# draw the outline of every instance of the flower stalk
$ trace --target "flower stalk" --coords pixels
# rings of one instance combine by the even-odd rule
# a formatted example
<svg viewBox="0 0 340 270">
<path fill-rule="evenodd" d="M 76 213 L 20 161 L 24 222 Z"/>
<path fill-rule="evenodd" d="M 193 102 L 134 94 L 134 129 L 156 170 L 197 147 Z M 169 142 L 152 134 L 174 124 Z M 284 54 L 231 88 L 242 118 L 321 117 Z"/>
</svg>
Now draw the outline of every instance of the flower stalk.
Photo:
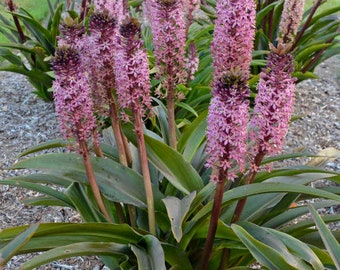
<svg viewBox="0 0 340 270">
<path fill-rule="evenodd" d="M 87 78 L 84 74 L 84 68 L 78 51 L 71 47 L 64 46 L 57 49 L 52 63 L 52 67 L 55 73 L 55 80 L 53 84 L 56 108 L 60 124 L 61 130 L 66 140 L 75 139 L 76 143 L 75 146 L 78 152 L 82 157 L 89 183 L 99 209 L 108 221 L 112 221 L 105 206 L 96 180 L 90 159 L 90 154 L 87 141 L 92 138 L 94 146 L 99 148 L 99 142 L 96 121 L 94 114 L 93 104 L 91 98 L 89 84 Z"/>
<path fill-rule="evenodd" d="M 167 104 L 168 114 L 169 140 L 169 145 L 176 150 L 177 144 L 177 128 L 175 120 L 175 102 L 177 97 L 176 88 L 176 84 L 185 83 L 186 74 L 185 65 L 186 28 L 186 25 L 184 20 L 183 3 L 179 0 L 162 0 L 150 1 L 147 2 L 147 8 L 151 11 L 149 15 L 152 19 L 151 24 L 155 49 L 154 50 L 158 71 L 158 76 L 162 82 L 162 86 L 165 90 L 165 93 L 159 93 L 160 97 L 165 96 Z"/>
<path fill-rule="evenodd" d="M 119 29 L 119 35 L 117 41 L 117 47 L 115 67 L 118 103 L 121 108 L 130 110 L 137 140 L 137 146 L 139 154 L 140 162 L 144 183 L 145 194 L 146 194 L 149 229 L 150 233 L 156 234 L 156 226 L 154 202 L 151 179 L 148 162 L 143 129 L 143 118 L 151 108 L 150 84 L 149 77 L 148 60 L 147 55 L 143 47 L 143 42 L 141 38 L 141 30 L 140 23 L 134 18 L 127 16 L 122 22 Z M 131 120 L 128 114 L 123 113 L 123 117 L 127 120 Z"/>
<path fill-rule="evenodd" d="M 20 43 L 24 43 L 26 42 L 26 38 L 23 31 L 17 16 L 14 14 L 12 14 L 13 19 L 17 30 L 19 35 L 20 41 Z M 4 0 L 3 4 L 7 5 L 9 11 L 11 12 L 15 12 L 17 7 L 16 6 L 13 1 L 14 0 Z"/>
<path fill-rule="evenodd" d="M 218 221 L 220 216 L 223 196 L 225 188 L 227 171 L 220 169 L 220 170 L 219 174 L 218 172 L 219 178 L 216 184 L 216 188 L 214 198 L 213 208 L 212 209 L 210 222 L 208 232 L 204 249 L 203 254 L 203 259 L 201 267 L 201 270 L 207 270 L 210 257 L 217 228 Z"/>
<path fill-rule="evenodd" d="M 81 150 L 82 154 L 83 162 L 88 180 L 95 199 L 98 207 L 105 217 L 107 221 L 112 222 L 112 220 L 109 214 L 103 201 L 101 193 L 95 177 L 93 167 L 90 158 L 89 150 L 86 141 L 80 139 L 79 143 L 79 147 Z"/>
<path fill-rule="evenodd" d="M 207 270 L 221 210 L 223 194 L 227 180 L 232 181 L 236 178 L 238 172 L 243 172 L 245 168 L 245 160 L 247 149 L 247 136 L 246 127 L 249 119 L 248 112 L 249 103 L 247 99 L 249 95 L 249 88 L 248 84 L 250 61 L 251 63 L 254 36 L 255 12 L 255 3 L 251 0 L 236 1 L 234 0 L 218 0 L 216 9 L 217 11 L 217 16 L 213 41 L 211 47 L 211 53 L 213 58 L 214 76 L 214 87 L 212 92 L 213 96 L 209 107 L 207 133 L 207 152 L 209 155 L 207 162 L 207 166 L 213 169 L 211 180 L 216 183 L 216 188 L 213 206 L 208 233 L 202 259 L 202 270 Z M 221 259 L 221 269 L 223 269 L 228 260 Z"/>
</svg>

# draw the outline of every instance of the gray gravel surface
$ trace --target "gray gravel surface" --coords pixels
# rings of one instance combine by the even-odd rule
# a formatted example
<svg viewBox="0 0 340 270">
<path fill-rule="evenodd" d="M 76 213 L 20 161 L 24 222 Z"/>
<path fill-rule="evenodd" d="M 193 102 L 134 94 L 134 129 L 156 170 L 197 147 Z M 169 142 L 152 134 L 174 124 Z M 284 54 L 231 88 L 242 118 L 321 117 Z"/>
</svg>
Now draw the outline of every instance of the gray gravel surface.
<svg viewBox="0 0 340 270">
<path fill-rule="evenodd" d="M 59 136 L 59 128 L 52 104 L 43 102 L 32 94 L 32 88 L 23 76 L 11 73 L 0 72 L 0 180 L 16 175 L 22 172 L 7 170 L 10 166 L 18 160 L 18 155 L 24 150 L 37 144 Z M 289 152 L 302 146 L 315 153 L 322 149 L 329 147 L 340 149 L 340 124 L 339 120 L 340 112 L 340 56 L 336 56 L 318 67 L 316 72 L 321 78 L 317 80 L 308 80 L 299 84 L 296 91 L 295 114 L 305 116 L 292 124 L 286 142 L 284 151 Z M 18 225 L 40 222 L 60 222 L 79 221 L 79 216 L 74 212 L 66 208 L 38 207 L 33 207 L 22 204 L 23 199 L 40 195 L 23 189 L 0 185 L 0 229 Z M 96 258 L 77 258 L 61 262 L 57 262 L 38 269 L 101 269 L 102 265 Z M 16 256 L 4 270 L 16 269 L 30 256 Z M 326 163 L 327 168 L 338 171 L 340 167 L 339 159 Z M 340 209 L 335 207 L 332 211 L 340 212 Z"/>
</svg>

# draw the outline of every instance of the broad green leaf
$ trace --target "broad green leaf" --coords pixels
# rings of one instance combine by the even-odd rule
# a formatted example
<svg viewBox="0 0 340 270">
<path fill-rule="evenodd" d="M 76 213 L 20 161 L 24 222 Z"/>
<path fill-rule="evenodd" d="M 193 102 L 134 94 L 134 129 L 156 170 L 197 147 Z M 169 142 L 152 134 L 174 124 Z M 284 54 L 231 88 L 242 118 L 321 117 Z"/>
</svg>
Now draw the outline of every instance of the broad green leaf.
<svg viewBox="0 0 340 270">
<path fill-rule="evenodd" d="M 276 183 L 254 183 L 256 184 L 246 185 L 234 188 L 224 193 L 222 205 L 222 210 L 231 204 L 235 201 L 247 197 L 253 196 L 258 194 L 275 193 L 283 192 L 286 193 L 308 194 L 314 197 L 322 197 L 338 201 L 340 200 L 340 196 L 332 193 L 314 189 L 314 188 L 306 186 L 294 184 Z M 195 232 L 204 221 L 210 215 L 212 208 L 213 203 L 211 200 L 210 202 L 200 209 L 200 210 L 191 220 L 186 227 L 180 244 L 182 248 L 186 248 L 188 244 L 191 240 Z"/>
<path fill-rule="evenodd" d="M 339 5 L 332 8 L 325 10 L 319 14 L 315 16 L 313 16 L 312 21 L 311 19 L 310 25 L 312 25 L 316 22 L 317 22 L 321 19 L 326 17 L 327 16 L 331 14 L 338 13 L 336 12 L 340 11 L 340 5 Z"/>
<path fill-rule="evenodd" d="M 293 237 L 289 235 L 273 229 L 258 226 L 252 223 L 246 222 L 241 225 L 245 230 L 258 240 L 274 248 L 281 253 L 290 264 L 297 264 L 299 269 L 308 269 L 308 267 L 303 263 L 299 260 L 301 259 L 308 263 L 312 265 L 314 270 L 323 270 L 324 268 L 320 260 L 315 254 L 308 246 L 308 245 Z"/>
<path fill-rule="evenodd" d="M 332 193 L 320 190 L 315 189 L 311 187 L 300 185 L 295 184 L 275 183 L 258 183 L 237 187 L 228 191 L 224 193 L 222 207 L 224 207 L 230 204 L 234 201 L 246 197 L 253 196 L 257 194 L 276 193 L 282 192 L 287 193 L 297 193 L 308 194 L 317 197 L 322 197 L 335 200 L 340 201 L 340 196 Z M 213 202 L 211 200 L 207 205 L 200 210 L 194 218 L 193 220 L 199 219 L 208 215 L 212 207 Z"/>
<path fill-rule="evenodd" d="M 136 206 L 146 208 L 146 201 L 143 181 L 142 176 L 131 169 L 124 166 L 110 159 L 96 158 L 95 157 L 91 159 L 97 182 L 101 190 L 106 196 L 114 201 L 131 204 Z M 20 161 L 11 168 L 16 169 L 20 169 L 24 168 L 31 169 L 38 169 L 51 172 L 51 174 L 60 177 L 67 177 L 84 184 L 88 183 L 83 163 L 81 158 L 79 155 L 71 153 L 64 153 L 60 154 L 47 154 L 38 156 Z M 158 189 L 154 187 L 153 190 L 156 202 L 163 198 L 163 196 Z"/>
<path fill-rule="evenodd" d="M 317 79 L 318 77 L 317 75 L 313 73 L 308 71 L 307 72 L 303 72 L 297 71 L 293 73 L 292 76 L 297 78 L 300 81 L 308 79 Z"/>
<path fill-rule="evenodd" d="M 22 52 L 25 52 L 34 54 L 34 52 L 33 48 L 31 48 L 22 44 L 12 43 L 0 43 L 0 47 L 3 48 L 8 48 L 18 50 Z"/>
<path fill-rule="evenodd" d="M 294 255 L 298 256 L 303 259 L 311 265 L 313 270 L 321 270 L 325 269 L 323 263 L 319 258 L 317 254 L 306 244 L 299 240 L 289 235 L 285 234 L 284 234 L 276 230 L 270 230 L 274 235 L 276 234 L 279 239 L 285 244 Z"/>
<path fill-rule="evenodd" d="M 101 214 L 94 206 L 89 197 L 84 189 L 84 187 L 78 183 L 75 182 L 69 186 L 65 192 L 69 199 L 72 203 L 74 207 L 81 216 L 83 221 L 88 222 L 103 222 L 106 220 L 105 219 Z"/>
<path fill-rule="evenodd" d="M 38 174 L 22 175 L 18 176 L 4 180 L 1 180 L 0 184 L 6 182 L 1 182 L 2 181 L 7 181 L 6 184 L 11 185 L 16 185 L 16 181 L 23 181 L 35 183 L 40 183 L 45 184 L 49 183 L 50 184 L 54 184 L 58 186 L 65 187 L 69 186 L 73 181 L 72 179 L 64 177 L 60 177 L 53 175 L 46 174 L 42 174 L 36 173 Z"/>
<path fill-rule="evenodd" d="M 263 224 L 261 225 L 263 226 L 272 228 L 276 228 L 284 226 L 284 225 L 288 224 L 290 225 L 293 220 L 308 213 L 308 210 L 306 206 L 301 206 L 297 207 L 291 208 L 280 214 L 274 216 Z M 333 205 L 337 205 L 339 203 L 338 201 L 328 200 L 324 200 L 322 201 L 313 203 L 313 207 L 317 209 L 327 207 L 329 207 Z"/>
<path fill-rule="evenodd" d="M 316 254 L 323 264 L 325 268 L 325 269 L 330 270 L 337 270 L 332 259 L 327 251 L 328 250 L 318 248 L 312 245 L 310 245 L 311 248 L 315 254 Z"/>
<path fill-rule="evenodd" d="M 58 260 L 72 257 L 81 256 L 95 256 L 101 255 L 114 256 L 119 258 L 126 257 L 129 252 L 130 248 L 126 245 L 114 243 L 87 242 L 82 242 L 59 247 L 52 249 L 41 254 L 35 257 L 21 266 L 21 269 L 30 270 L 47 263 Z"/>
<path fill-rule="evenodd" d="M 231 227 L 234 232 L 249 250 L 249 251 L 259 263 L 267 267 L 272 270 L 280 270 L 284 269 L 291 270 L 298 270 L 298 265 L 291 265 L 288 261 L 287 263 L 285 256 L 288 254 L 281 254 L 277 251 L 271 246 L 266 245 L 260 241 L 251 236 L 247 231 L 240 226 L 236 224 L 232 224 Z"/>
<path fill-rule="evenodd" d="M 68 145 L 66 141 L 62 139 L 54 139 L 46 142 L 41 143 L 35 146 L 28 149 L 22 153 L 21 152 L 20 157 L 25 156 L 29 154 L 34 153 L 48 149 L 51 149 L 61 147 L 65 147 Z"/>
<path fill-rule="evenodd" d="M 317 228 L 313 227 L 300 232 L 299 235 L 294 234 L 294 238 L 295 237 L 299 239 L 303 242 L 307 244 L 315 246 L 322 249 L 326 249 L 325 245 L 319 231 L 318 232 Z M 334 230 L 336 231 L 332 231 L 332 233 L 335 238 L 339 243 L 340 241 L 340 230 Z"/>
<path fill-rule="evenodd" d="M 313 219 L 307 218 L 305 218 L 305 219 L 295 224 L 290 224 L 286 226 L 281 229 L 284 232 L 286 232 L 293 235 L 297 235 L 304 231 L 306 229 L 313 227 L 314 225 Z M 323 221 L 326 223 L 336 222 L 340 221 L 340 215 L 338 214 L 331 214 L 333 215 L 328 215 L 323 217 Z"/>
<path fill-rule="evenodd" d="M 323 169 L 318 167 L 304 166 L 295 166 L 293 167 L 289 167 L 281 169 L 273 170 L 270 172 L 260 172 L 257 174 L 255 182 L 266 182 L 264 181 L 273 182 L 283 182 L 305 184 L 309 183 L 313 181 L 318 180 L 322 178 L 331 178 L 339 175 L 335 172 Z"/>
<path fill-rule="evenodd" d="M 205 137 L 207 123 L 206 122 L 207 111 L 205 111 L 199 115 L 192 123 L 191 125 L 184 129 L 183 133 L 182 131 L 182 136 L 178 142 L 178 151 L 183 153 L 183 156 L 186 160 L 191 161 L 200 145 L 201 145 Z"/>
<path fill-rule="evenodd" d="M 166 262 L 168 262 L 174 269 L 181 270 L 193 270 L 191 263 L 186 253 L 181 249 L 168 243 L 161 243 L 163 248 Z"/>
<path fill-rule="evenodd" d="M 187 196 L 182 199 L 181 200 L 176 197 L 172 197 L 172 196 L 167 197 L 162 200 L 164 203 L 166 207 L 168 215 L 171 225 L 171 229 L 174 236 L 178 243 L 179 242 L 180 242 L 183 233 L 182 230 L 182 225 L 186 216 L 187 215 L 190 208 L 192 202 L 196 195 L 196 192 L 194 191 Z"/>
<path fill-rule="evenodd" d="M 63 9 L 63 4 L 61 3 L 59 3 L 57 7 L 54 11 L 54 13 L 51 20 L 50 30 L 51 36 L 51 42 L 52 44 L 56 44 L 56 38 L 59 32 L 59 27 L 61 19 L 61 17 Z"/>
<path fill-rule="evenodd" d="M 59 200 L 65 204 L 71 207 L 72 207 L 72 203 L 63 193 L 63 192 L 58 191 L 53 188 L 43 185 L 34 183 L 27 181 L 27 177 L 26 179 L 22 179 L 22 177 L 17 177 L 16 179 L 14 178 L 7 180 L 0 180 L 0 184 L 23 187 L 24 188 L 42 193 L 51 197 L 53 197 Z"/>
<path fill-rule="evenodd" d="M 21 202 L 26 205 L 37 206 L 51 206 L 66 207 L 70 207 L 69 205 L 58 200 L 52 197 L 46 196 L 39 196 L 41 197 L 25 199 Z"/>
<path fill-rule="evenodd" d="M 54 248 L 71 244 L 82 242 L 114 242 L 120 244 L 136 244 L 141 239 L 142 235 L 134 230 L 126 224 L 93 223 L 44 223 L 39 225 L 34 234 L 26 244 L 20 249 L 20 253 L 27 253 L 39 251 L 43 251 Z M 28 228 L 28 226 L 20 226 L 1 230 L 0 236 L 0 248 L 5 246 L 23 230 Z"/>
<path fill-rule="evenodd" d="M 295 57 L 295 59 L 297 62 L 304 61 L 304 59 L 308 59 L 314 53 L 322 49 L 328 48 L 328 47 L 332 46 L 332 43 L 327 43 L 323 44 L 319 44 L 312 46 L 309 47 L 305 49 L 298 53 Z"/>
<path fill-rule="evenodd" d="M 12 256 L 19 252 L 23 245 L 28 242 L 33 235 L 36 230 L 37 230 L 38 226 L 38 224 L 34 224 L 29 227 L 24 231 L 19 234 L 8 243 L 0 249 L 0 266 L 1 270 L 3 266 L 10 260 Z"/>
<path fill-rule="evenodd" d="M 173 185 L 181 191 L 187 194 L 195 190 L 200 191 L 203 187 L 202 180 L 198 174 L 190 164 L 176 151 L 163 143 L 148 136 L 145 136 L 145 141 L 147 146 L 147 150 L 148 156 L 150 160 L 153 164 L 169 181 Z"/>
<path fill-rule="evenodd" d="M 33 81 L 39 82 L 40 84 L 47 85 L 51 85 L 52 81 L 52 78 L 50 77 L 45 73 L 35 69 L 33 70 L 27 70 L 26 68 L 18 66 L 12 65 L 8 65 L 10 66 L 4 66 L 0 67 L 0 71 L 5 71 L 17 73 L 27 76 L 31 83 L 31 79 Z"/>
<path fill-rule="evenodd" d="M 230 226 L 219 220 L 217 226 L 215 237 L 217 239 L 227 240 L 225 245 L 224 243 L 223 245 L 224 247 L 233 248 L 237 247 L 244 250 L 244 246 L 239 243 L 239 239 L 238 238 L 233 231 Z M 195 234 L 195 239 L 206 239 L 208 233 L 210 222 L 209 220 L 206 220 L 198 229 Z M 222 244 L 222 242 L 218 244 Z"/>
<path fill-rule="evenodd" d="M 248 198 L 245 206 L 242 212 L 242 214 L 240 220 L 249 221 L 260 219 L 272 208 L 280 202 L 280 200 L 286 195 L 283 193 L 273 193 L 269 194 L 265 194 L 257 195 Z M 232 217 L 234 209 L 233 207 L 230 207 L 229 211 L 228 211 L 223 215 L 230 219 L 222 219 L 227 223 L 231 221 L 230 218 Z"/>
<path fill-rule="evenodd" d="M 131 245 L 131 249 L 137 257 L 138 265 L 138 270 L 166 270 L 164 253 L 161 245 L 158 239 L 151 235 L 145 235 L 142 239 L 137 245 Z"/>
<path fill-rule="evenodd" d="M 332 234 L 330 230 L 329 230 L 324 222 L 320 216 L 314 208 L 310 205 L 308 205 L 308 207 L 317 227 L 323 241 L 335 264 L 338 270 L 339 268 L 340 270 L 340 245 L 339 243 Z"/>
<path fill-rule="evenodd" d="M 260 9 L 256 14 L 256 25 L 260 25 L 262 23 L 263 19 L 268 13 L 274 9 L 277 4 L 277 2 L 273 2 L 275 3 L 272 3 L 263 8 Z"/>
<path fill-rule="evenodd" d="M 8 49 L 2 48 L 0 48 L 0 56 L 4 58 L 10 62 L 15 65 L 22 66 L 24 65 L 23 62 L 20 57 L 13 53 Z"/>
<path fill-rule="evenodd" d="M 14 13 L 22 21 L 26 28 L 39 42 L 44 48 L 47 51 L 52 55 L 54 52 L 54 44 L 52 43 L 51 34 L 49 30 L 43 27 L 43 25 L 38 21 L 31 16 L 29 16 L 19 13 Z M 29 14 L 26 10 L 22 9 L 26 14 Z"/>
</svg>

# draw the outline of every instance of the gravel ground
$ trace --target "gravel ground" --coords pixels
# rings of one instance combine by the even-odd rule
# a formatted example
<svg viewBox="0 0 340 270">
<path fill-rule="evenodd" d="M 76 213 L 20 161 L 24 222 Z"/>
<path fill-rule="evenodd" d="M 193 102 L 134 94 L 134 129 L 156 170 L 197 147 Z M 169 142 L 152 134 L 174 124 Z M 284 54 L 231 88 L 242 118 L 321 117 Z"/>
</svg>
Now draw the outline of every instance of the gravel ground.
<svg viewBox="0 0 340 270">
<path fill-rule="evenodd" d="M 12 73 L 0 72 L 0 179 L 7 178 L 18 174 L 20 172 L 8 170 L 9 166 L 16 162 L 20 153 L 24 150 L 37 144 L 60 136 L 56 117 L 53 111 L 53 105 L 42 101 L 32 94 L 31 87 L 24 77 Z M 319 66 L 316 72 L 321 79 L 304 81 L 298 85 L 296 93 L 295 114 L 305 116 L 292 124 L 286 142 L 285 151 L 290 151 L 304 146 L 314 154 L 323 149 L 329 147 L 340 149 L 340 124 L 339 120 L 340 108 L 340 56 L 336 56 Z M 79 220 L 78 215 L 69 209 L 45 207 L 33 207 L 22 205 L 22 199 L 39 195 L 35 193 L 21 189 L 0 185 L 0 229 L 13 226 L 38 222 L 66 222 Z M 95 258 L 85 258 L 87 259 L 77 258 L 52 264 L 39 268 L 40 270 L 45 269 L 102 269 L 102 264 Z M 24 256 L 16 256 L 4 270 L 18 269 L 21 263 L 30 257 Z M 340 167 L 339 159 L 325 164 L 330 169 L 339 171 Z M 332 211 L 340 213 L 340 209 L 335 207 Z"/>
</svg>

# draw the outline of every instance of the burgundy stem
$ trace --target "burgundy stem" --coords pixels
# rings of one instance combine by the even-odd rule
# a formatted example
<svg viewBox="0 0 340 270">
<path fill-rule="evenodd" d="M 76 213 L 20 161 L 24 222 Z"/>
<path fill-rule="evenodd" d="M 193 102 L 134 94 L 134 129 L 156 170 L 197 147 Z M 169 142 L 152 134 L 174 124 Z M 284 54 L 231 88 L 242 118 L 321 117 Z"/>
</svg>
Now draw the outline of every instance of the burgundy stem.
<svg viewBox="0 0 340 270">
<path fill-rule="evenodd" d="M 242 198 L 244 199 L 239 200 L 236 207 L 231 223 L 234 223 L 240 220 L 241 215 L 245 205 L 247 198 Z M 247 176 L 245 183 L 245 185 L 248 185 L 253 183 L 255 179 L 256 173 L 257 175 L 257 171 L 256 169 L 252 169 Z M 263 152 L 259 152 L 254 159 L 254 167 L 257 168 L 259 167 L 265 155 L 265 153 Z"/>
<path fill-rule="evenodd" d="M 13 19 L 17 30 L 20 38 L 20 42 L 23 43 L 26 41 L 26 38 L 24 34 L 21 26 L 17 16 L 14 14 L 12 14 Z M 12 0 L 9 0 L 7 4 L 8 6 L 9 11 L 14 12 L 15 12 L 15 6 Z"/>
<path fill-rule="evenodd" d="M 147 207 L 149 226 L 149 230 L 151 234 L 156 235 L 156 226 L 155 215 L 154 200 L 151 179 L 148 162 L 144 137 L 142 122 L 141 112 L 137 109 L 138 110 L 133 110 L 134 114 L 134 119 L 135 131 L 137 139 L 137 143 L 139 152 L 141 168 L 144 182 L 144 185 L 147 203 Z"/>
<path fill-rule="evenodd" d="M 79 146 L 81 150 L 84 165 L 87 177 L 92 191 L 98 207 L 99 209 L 103 214 L 107 220 L 107 221 L 111 222 L 111 218 L 106 208 L 102 199 L 100 190 L 97 183 L 94 173 L 94 172 L 90 158 L 89 150 L 86 141 L 82 140 L 79 140 Z"/>
<path fill-rule="evenodd" d="M 226 180 L 227 171 L 221 169 L 220 168 L 218 177 L 218 181 L 216 185 L 216 189 L 215 193 L 213 206 L 211 216 L 208 232 L 204 249 L 203 254 L 203 261 L 201 265 L 201 270 L 206 270 L 208 269 L 208 265 L 212 250 L 214 240 L 217 228 L 217 226 L 221 211 L 222 202 Z"/>
</svg>

